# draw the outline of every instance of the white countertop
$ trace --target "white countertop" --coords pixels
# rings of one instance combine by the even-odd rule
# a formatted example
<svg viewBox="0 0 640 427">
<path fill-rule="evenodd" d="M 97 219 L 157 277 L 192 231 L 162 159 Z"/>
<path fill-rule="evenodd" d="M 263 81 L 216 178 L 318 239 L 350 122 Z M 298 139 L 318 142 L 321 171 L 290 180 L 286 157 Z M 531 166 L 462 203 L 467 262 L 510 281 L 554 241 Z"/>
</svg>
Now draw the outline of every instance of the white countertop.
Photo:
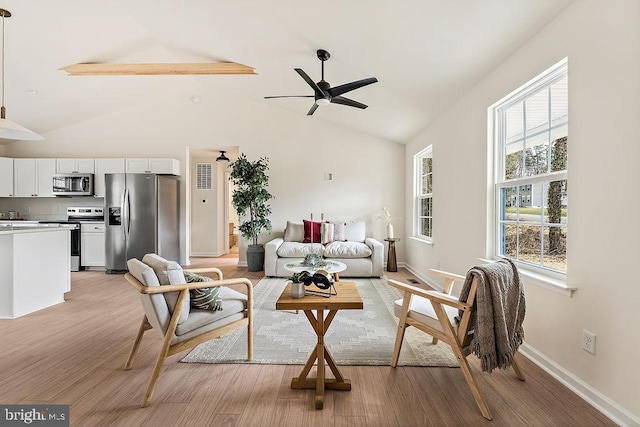
<svg viewBox="0 0 640 427">
<path fill-rule="evenodd" d="M 69 231 L 69 228 L 59 227 L 50 227 L 28 226 L 19 226 L 15 227 L 11 226 L 0 226 L 0 235 L 10 234 L 25 233 L 49 232 L 62 231 Z"/>
</svg>

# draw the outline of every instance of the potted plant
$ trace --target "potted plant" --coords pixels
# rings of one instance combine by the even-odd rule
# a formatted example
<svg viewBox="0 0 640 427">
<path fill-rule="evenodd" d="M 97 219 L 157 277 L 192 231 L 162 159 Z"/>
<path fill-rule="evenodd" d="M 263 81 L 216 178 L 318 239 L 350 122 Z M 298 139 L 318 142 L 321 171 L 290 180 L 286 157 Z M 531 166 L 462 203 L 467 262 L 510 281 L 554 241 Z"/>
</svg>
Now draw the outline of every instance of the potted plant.
<svg viewBox="0 0 640 427">
<path fill-rule="evenodd" d="M 307 271 L 303 271 L 301 272 L 297 272 L 285 278 L 292 281 L 291 290 L 291 296 L 294 298 L 300 298 L 304 297 L 305 291 L 305 285 L 304 281 L 310 277 L 310 273 Z"/>
<path fill-rule="evenodd" d="M 265 173 L 268 169 L 268 158 L 264 157 L 251 163 L 243 152 L 230 166 L 231 170 L 230 180 L 235 186 L 232 196 L 232 203 L 242 221 L 238 231 L 244 238 L 252 242 L 248 245 L 246 254 L 248 271 L 253 272 L 262 271 L 264 266 L 264 246 L 258 243 L 258 235 L 264 230 L 271 232 L 272 227 L 268 216 L 271 212 L 270 206 L 267 202 L 274 197 L 267 191 L 269 176 Z M 246 215 L 246 221 L 241 219 Z"/>
</svg>

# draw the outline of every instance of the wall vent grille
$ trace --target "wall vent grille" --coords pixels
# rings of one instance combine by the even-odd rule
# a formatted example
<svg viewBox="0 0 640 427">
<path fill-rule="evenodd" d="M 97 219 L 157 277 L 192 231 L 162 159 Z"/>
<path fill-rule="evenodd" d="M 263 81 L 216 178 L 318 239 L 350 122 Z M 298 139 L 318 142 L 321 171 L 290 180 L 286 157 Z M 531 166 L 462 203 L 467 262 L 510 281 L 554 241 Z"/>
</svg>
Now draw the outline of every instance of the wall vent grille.
<svg viewBox="0 0 640 427">
<path fill-rule="evenodd" d="M 196 186 L 197 190 L 212 190 L 212 163 L 196 163 Z"/>
</svg>

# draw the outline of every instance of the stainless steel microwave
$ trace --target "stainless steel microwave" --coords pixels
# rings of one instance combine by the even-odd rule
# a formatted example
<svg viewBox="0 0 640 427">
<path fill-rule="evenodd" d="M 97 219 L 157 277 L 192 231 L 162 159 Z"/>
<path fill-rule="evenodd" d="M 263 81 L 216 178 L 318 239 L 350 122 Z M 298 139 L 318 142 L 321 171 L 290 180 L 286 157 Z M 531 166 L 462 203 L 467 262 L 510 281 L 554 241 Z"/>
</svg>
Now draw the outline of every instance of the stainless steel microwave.
<svg viewBox="0 0 640 427">
<path fill-rule="evenodd" d="M 55 174 L 53 177 L 53 194 L 56 196 L 94 196 L 94 174 Z"/>
</svg>

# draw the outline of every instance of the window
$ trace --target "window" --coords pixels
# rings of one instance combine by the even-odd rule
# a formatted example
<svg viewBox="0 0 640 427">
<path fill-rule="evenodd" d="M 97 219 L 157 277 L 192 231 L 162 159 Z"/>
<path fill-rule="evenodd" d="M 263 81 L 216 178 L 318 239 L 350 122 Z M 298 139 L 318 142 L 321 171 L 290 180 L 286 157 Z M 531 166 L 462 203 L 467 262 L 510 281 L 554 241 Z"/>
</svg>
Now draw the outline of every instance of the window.
<svg viewBox="0 0 640 427">
<path fill-rule="evenodd" d="M 433 164 L 432 147 L 430 146 L 418 153 L 414 157 L 414 175 L 416 179 L 415 192 L 416 192 L 415 203 L 416 208 L 415 213 L 415 236 L 427 240 L 431 240 L 433 228 L 433 197 L 432 193 L 433 175 Z"/>
<path fill-rule="evenodd" d="M 568 185 L 567 181 L 568 159 L 567 153 L 568 135 L 568 65 L 565 59 L 490 109 L 494 120 L 494 146 L 496 155 L 495 184 L 495 254 L 500 257 L 508 257 L 535 271 L 546 273 L 566 274 L 566 247 L 568 216 Z"/>
</svg>

